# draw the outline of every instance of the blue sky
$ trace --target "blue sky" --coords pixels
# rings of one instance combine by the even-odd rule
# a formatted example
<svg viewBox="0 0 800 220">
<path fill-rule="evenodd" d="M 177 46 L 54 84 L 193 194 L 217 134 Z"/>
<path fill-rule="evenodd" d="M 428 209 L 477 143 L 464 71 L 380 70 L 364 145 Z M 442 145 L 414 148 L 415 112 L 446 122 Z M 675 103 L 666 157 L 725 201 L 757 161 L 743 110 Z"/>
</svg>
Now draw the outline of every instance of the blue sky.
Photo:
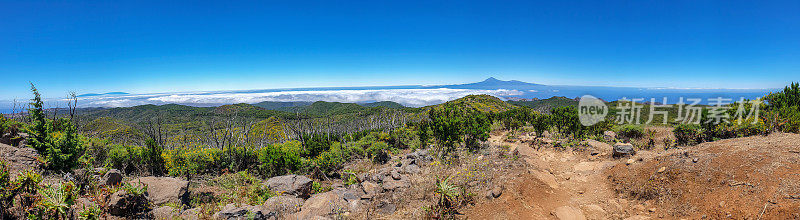
<svg viewBox="0 0 800 220">
<path fill-rule="evenodd" d="M 335 86 L 446 84 L 480 81 L 490 76 L 543 84 L 663 87 L 744 88 L 782 87 L 800 76 L 800 1 L 456 1 L 224 1 L 217 2 L 143 1 L 0 1 L 0 99 L 29 98 L 29 81 L 35 83 L 47 97 L 61 97 L 69 91 L 84 93 L 120 91 L 135 93 Z"/>
</svg>

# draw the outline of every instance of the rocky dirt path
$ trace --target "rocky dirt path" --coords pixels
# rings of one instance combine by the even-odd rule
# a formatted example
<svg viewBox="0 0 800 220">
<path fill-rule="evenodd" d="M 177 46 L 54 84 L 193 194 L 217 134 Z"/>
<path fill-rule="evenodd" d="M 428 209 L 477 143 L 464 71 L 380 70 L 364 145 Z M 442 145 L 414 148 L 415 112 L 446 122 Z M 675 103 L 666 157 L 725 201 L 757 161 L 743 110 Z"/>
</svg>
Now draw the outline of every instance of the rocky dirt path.
<svg viewBox="0 0 800 220">
<path fill-rule="evenodd" d="M 503 195 L 496 199 L 477 205 L 465 214 L 471 218 L 476 219 L 629 219 L 647 219 L 648 210 L 644 210 L 644 206 L 618 197 L 604 172 L 617 163 L 626 163 L 626 159 L 613 159 L 609 156 L 611 145 L 605 145 L 608 151 L 592 157 L 588 152 L 577 152 L 570 150 L 556 150 L 551 147 L 535 149 L 532 145 L 524 141 L 508 142 L 504 141 L 505 133 L 491 136 L 490 143 L 496 145 L 510 145 L 510 152 L 518 151 L 520 158 L 526 161 L 529 165 L 528 170 L 522 171 L 519 176 L 507 183 Z M 528 137 L 521 137 L 523 141 Z"/>
</svg>

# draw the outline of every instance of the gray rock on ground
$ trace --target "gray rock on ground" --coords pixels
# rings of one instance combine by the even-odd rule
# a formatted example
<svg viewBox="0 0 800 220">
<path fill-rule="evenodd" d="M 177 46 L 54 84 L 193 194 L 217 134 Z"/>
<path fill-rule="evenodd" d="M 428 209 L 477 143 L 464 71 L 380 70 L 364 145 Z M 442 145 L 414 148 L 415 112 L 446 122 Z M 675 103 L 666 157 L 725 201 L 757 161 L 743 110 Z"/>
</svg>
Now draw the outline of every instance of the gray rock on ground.
<svg viewBox="0 0 800 220">
<path fill-rule="evenodd" d="M 284 175 L 270 178 L 266 182 L 267 186 L 272 190 L 280 194 L 292 195 L 303 198 L 307 198 L 310 196 L 313 182 L 310 178 L 304 176 L 298 175 Z"/>
<path fill-rule="evenodd" d="M 22 171 L 30 169 L 37 169 L 37 162 L 36 158 L 40 156 L 34 149 L 25 147 L 19 148 L 4 144 L 0 144 L 0 157 L 7 163 L 11 177 L 15 177 Z"/>
<path fill-rule="evenodd" d="M 122 173 L 118 170 L 116 169 L 112 169 L 107 171 L 105 175 L 100 179 L 100 184 L 103 185 L 113 186 L 118 185 L 122 181 L 123 177 Z"/>
<path fill-rule="evenodd" d="M 130 183 L 135 184 L 141 183 L 146 185 L 148 197 L 154 205 L 159 206 L 169 203 L 180 204 L 186 204 L 188 200 L 188 186 L 189 182 L 181 179 L 170 177 L 154 177 L 150 176 L 148 177 L 141 177 L 130 181 Z"/>
<path fill-rule="evenodd" d="M 305 201 L 300 211 L 293 216 L 297 219 L 310 219 L 318 216 L 323 217 L 336 216 L 349 211 L 349 204 L 333 190 L 328 192 L 315 194 Z"/>
<path fill-rule="evenodd" d="M 281 195 L 279 196 L 275 196 L 270 198 L 265 202 L 264 206 L 267 211 L 275 213 L 274 215 L 279 218 L 291 214 L 298 212 L 303 205 L 305 201 L 301 198 L 296 197 L 287 195 Z"/>
<path fill-rule="evenodd" d="M 613 157 L 617 158 L 619 157 L 630 156 L 635 155 L 635 151 L 632 144 L 628 143 L 616 143 L 613 147 Z"/>
<path fill-rule="evenodd" d="M 249 206 L 237 207 L 233 204 L 227 204 L 222 210 L 218 212 L 213 215 L 213 219 L 222 220 L 242 220 L 246 219 L 251 220 L 265 220 L 274 217 L 275 213 L 267 211 L 265 207 L 261 206 Z"/>
<path fill-rule="evenodd" d="M 156 209 L 152 210 L 153 218 L 157 220 L 170 220 L 178 218 L 180 218 L 180 210 L 176 210 L 175 208 L 168 206 L 161 206 L 163 207 L 154 208 Z"/>
<path fill-rule="evenodd" d="M 148 201 L 146 195 L 138 195 L 130 194 L 123 190 L 119 190 L 110 196 L 108 202 L 108 209 L 110 214 L 117 216 L 124 216 L 131 217 L 137 215 L 137 214 L 147 210 L 148 206 Z"/>
</svg>

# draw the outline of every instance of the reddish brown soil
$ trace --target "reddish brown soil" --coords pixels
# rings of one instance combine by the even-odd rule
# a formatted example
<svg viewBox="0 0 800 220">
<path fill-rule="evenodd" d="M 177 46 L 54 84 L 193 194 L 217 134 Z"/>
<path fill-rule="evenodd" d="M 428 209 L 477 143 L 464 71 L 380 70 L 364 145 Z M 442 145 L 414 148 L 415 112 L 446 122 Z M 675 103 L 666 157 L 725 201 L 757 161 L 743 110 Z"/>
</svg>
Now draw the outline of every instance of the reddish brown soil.
<svg viewBox="0 0 800 220">
<path fill-rule="evenodd" d="M 667 218 L 752 219 L 800 219 L 800 142 L 800 134 L 780 134 L 730 139 L 706 143 L 667 155 L 657 156 L 652 159 L 630 165 L 618 164 L 607 172 L 614 187 L 619 193 L 633 199 L 643 200 L 658 207 L 656 213 Z M 663 166 L 664 172 L 658 172 Z"/>
<path fill-rule="evenodd" d="M 524 141 L 506 142 L 501 134 L 495 134 L 489 141 L 496 145 L 510 145 L 529 164 L 507 183 L 500 198 L 484 200 L 464 211 L 464 217 L 471 219 L 559 219 L 555 212 L 560 207 L 568 207 L 577 211 L 577 219 L 706 219 L 800 219 L 800 134 L 777 133 L 772 135 L 730 139 L 665 151 L 661 148 L 639 151 L 630 165 L 625 164 L 628 158 L 592 157 L 583 152 L 534 146 Z"/>
</svg>

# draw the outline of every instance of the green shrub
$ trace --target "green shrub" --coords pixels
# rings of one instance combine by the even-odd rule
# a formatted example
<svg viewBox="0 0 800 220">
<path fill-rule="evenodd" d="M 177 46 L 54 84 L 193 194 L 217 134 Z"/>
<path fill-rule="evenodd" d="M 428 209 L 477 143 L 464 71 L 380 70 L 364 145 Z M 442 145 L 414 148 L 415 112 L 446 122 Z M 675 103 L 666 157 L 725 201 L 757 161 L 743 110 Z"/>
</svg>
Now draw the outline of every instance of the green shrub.
<svg viewBox="0 0 800 220">
<path fill-rule="evenodd" d="M 793 82 L 788 86 L 785 87 L 781 92 L 771 93 L 764 97 L 766 104 L 764 113 L 765 122 L 770 129 L 768 130 L 777 130 L 785 132 L 800 132 L 800 83 Z"/>
<path fill-rule="evenodd" d="M 411 128 L 405 127 L 401 127 L 403 128 L 398 128 L 393 130 L 390 134 L 391 138 L 391 142 L 394 148 L 405 149 L 410 147 L 419 146 L 419 138 Z"/>
<path fill-rule="evenodd" d="M 641 138 L 645 136 L 645 132 L 643 128 L 641 126 L 633 125 L 622 125 L 615 128 L 616 133 L 620 136 L 620 137 L 632 139 L 637 139 Z"/>
<path fill-rule="evenodd" d="M 4 118 L 6 117 L 1 114 L 0 115 L 0 137 L 4 134 L 9 134 L 13 137 L 17 135 L 21 130 L 24 126 L 24 124 L 15 120 Z"/>
<path fill-rule="evenodd" d="M 316 165 L 322 172 L 329 173 L 335 171 L 341 168 L 345 161 L 349 156 L 347 152 L 343 149 L 340 143 L 336 142 L 331 146 L 330 150 L 322 153 L 313 160 L 314 165 Z"/>
<path fill-rule="evenodd" d="M 214 185 L 226 190 L 226 193 L 221 195 L 222 204 L 231 203 L 243 203 L 253 205 L 260 205 L 275 194 L 258 178 L 245 171 L 241 171 L 236 173 L 225 174 L 211 180 L 209 184 Z"/>
<path fill-rule="evenodd" d="M 164 150 L 163 147 L 151 138 L 146 140 L 145 144 L 144 161 L 147 165 L 151 174 L 158 176 L 163 175 L 165 167 L 165 161 L 162 155 Z"/>
<path fill-rule="evenodd" d="M 545 131 L 549 130 L 551 126 L 551 120 L 549 115 L 541 114 L 534 114 L 536 115 L 532 117 L 532 121 L 531 123 L 536 133 L 536 135 L 541 137 Z"/>
<path fill-rule="evenodd" d="M 382 164 L 387 162 L 389 158 L 388 154 L 389 146 L 384 142 L 376 142 L 371 144 L 369 148 L 366 149 L 369 158 L 375 163 L 377 163 Z"/>
<path fill-rule="evenodd" d="M 682 145 L 693 145 L 701 143 L 705 140 L 705 135 L 704 131 L 700 125 L 694 124 L 678 124 L 673 131 L 674 135 L 675 135 L 677 144 Z"/>
<path fill-rule="evenodd" d="M 164 155 L 165 165 L 168 175 L 173 176 L 187 176 L 211 173 L 212 174 L 216 174 L 220 172 L 225 168 L 224 155 L 223 150 L 217 148 L 197 147 L 182 147 L 167 151 Z"/>
<path fill-rule="evenodd" d="M 45 168 L 52 170 L 67 172 L 78 165 L 79 158 L 82 157 L 84 149 L 84 142 L 78 134 L 72 122 L 66 119 L 49 120 L 45 118 L 42 101 L 38 90 L 31 84 L 31 89 L 34 95 L 29 112 L 33 123 L 25 131 L 32 137 L 28 139 L 30 146 L 43 156 L 45 163 Z"/>
<path fill-rule="evenodd" d="M 269 176 L 273 176 L 282 175 L 291 172 L 302 170 L 304 162 L 300 155 L 302 151 L 300 143 L 295 141 L 285 142 L 285 143 L 270 145 L 258 150 L 259 170 L 262 175 Z"/>
<path fill-rule="evenodd" d="M 147 157 L 147 150 L 143 147 L 138 146 L 122 145 L 110 145 L 109 148 L 107 157 L 106 164 L 111 167 L 122 171 L 126 173 L 130 173 L 137 172 L 141 173 L 147 170 L 147 165 L 146 161 Z"/>
</svg>

